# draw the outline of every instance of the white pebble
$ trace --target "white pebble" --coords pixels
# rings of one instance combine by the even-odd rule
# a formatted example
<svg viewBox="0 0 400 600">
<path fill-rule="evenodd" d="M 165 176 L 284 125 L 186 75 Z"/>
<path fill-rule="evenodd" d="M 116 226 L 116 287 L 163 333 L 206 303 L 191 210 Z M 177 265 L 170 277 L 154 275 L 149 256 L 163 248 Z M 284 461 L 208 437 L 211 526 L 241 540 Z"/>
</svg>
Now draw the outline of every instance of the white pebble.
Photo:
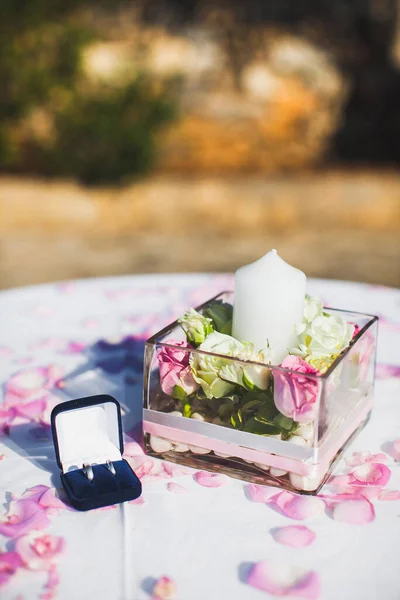
<svg viewBox="0 0 400 600">
<path fill-rule="evenodd" d="M 224 422 L 218 417 L 217 417 L 213 419 L 212 422 L 214 424 L 220 425 L 224 425 Z"/>
<path fill-rule="evenodd" d="M 314 425 L 311 421 L 311 423 L 304 424 L 299 427 L 296 431 L 296 436 L 300 436 L 302 438 L 307 442 L 312 442 L 314 437 Z"/>
<path fill-rule="evenodd" d="M 189 449 L 190 449 L 192 453 L 197 454 L 207 454 L 211 452 L 211 450 L 209 449 L 204 448 L 195 446 L 189 445 Z"/>
<path fill-rule="evenodd" d="M 214 454 L 219 457 L 224 458 L 230 458 L 230 456 L 231 455 L 222 453 L 216 452 L 214 449 Z"/>
<path fill-rule="evenodd" d="M 295 435 L 291 437 L 289 441 L 294 444 L 296 445 L 303 446 L 307 446 L 307 444 L 306 440 L 301 437 Z"/>
<path fill-rule="evenodd" d="M 188 445 L 184 443 L 180 443 L 176 445 L 174 445 L 174 450 L 175 452 L 179 452 L 181 453 L 189 451 L 189 445 Z"/>
<path fill-rule="evenodd" d="M 179 411 L 171 411 L 171 412 L 167 414 L 181 417 L 184 415 Z"/>
<path fill-rule="evenodd" d="M 310 477 L 298 475 L 299 474 L 290 473 L 289 475 L 290 481 L 293 487 L 300 490 L 307 491 L 313 491 L 317 489 L 321 482 L 322 478 L 321 476 Z"/>
<path fill-rule="evenodd" d="M 254 463 L 256 466 L 265 471 L 271 470 L 269 469 L 271 468 L 267 465 L 259 463 Z"/>
<path fill-rule="evenodd" d="M 270 470 L 270 474 L 274 477 L 280 477 L 285 475 L 289 472 L 287 471 L 286 471 L 271 467 Z"/>
<path fill-rule="evenodd" d="M 158 453 L 162 453 L 170 451 L 173 447 L 171 442 L 168 440 L 164 438 L 159 437 L 155 435 L 150 435 L 150 445 L 154 452 Z"/>
<path fill-rule="evenodd" d="M 192 418 L 199 421 L 205 421 L 205 420 L 204 416 L 199 413 L 196 412 L 192 414 L 191 417 Z"/>
</svg>

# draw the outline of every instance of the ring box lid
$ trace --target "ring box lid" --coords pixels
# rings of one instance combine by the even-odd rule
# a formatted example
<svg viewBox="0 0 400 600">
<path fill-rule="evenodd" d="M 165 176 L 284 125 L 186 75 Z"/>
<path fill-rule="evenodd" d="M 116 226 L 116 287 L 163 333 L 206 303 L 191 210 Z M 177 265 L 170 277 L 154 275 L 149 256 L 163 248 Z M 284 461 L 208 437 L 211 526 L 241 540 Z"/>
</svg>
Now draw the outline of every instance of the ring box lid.
<svg viewBox="0 0 400 600">
<path fill-rule="evenodd" d="M 121 413 L 119 403 L 112 397 L 108 395 L 98 395 L 64 402 L 54 408 L 51 417 L 51 425 L 57 463 L 64 473 L 73 470 L 83 468 L 83 463 L 94 464 L 104 464 L 108 460 L 114 461 L 121 460 L 123 452 L 123 442 Z"/>
</svg>

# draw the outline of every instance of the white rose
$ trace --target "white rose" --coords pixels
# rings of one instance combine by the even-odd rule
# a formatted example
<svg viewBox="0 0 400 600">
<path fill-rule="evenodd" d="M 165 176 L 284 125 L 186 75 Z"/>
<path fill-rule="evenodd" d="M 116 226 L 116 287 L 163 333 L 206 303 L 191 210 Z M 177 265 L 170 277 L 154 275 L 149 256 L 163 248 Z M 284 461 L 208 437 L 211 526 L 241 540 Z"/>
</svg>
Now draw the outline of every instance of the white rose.
<svg viewBox="0 0 400 600">
<path fill-rule="evenodd" d="M 307 354 L 311 354 L 317 357 L 327 357 L 339 354 L 348 346 L 352 338 L 354 331 L 354 326 L 347 323 L 345 319 L 339 315 L 330 315 L 326 316 L 322 315 L 315 318 L 313 321 L 300 336 L 300 348 L 307 347 Z"/>
<path fill-rule="evenodd" d="M 227 356 L 245 361 L 261 361 L 267 363 L 268 349 L 256 353 L 252 344 L 240 342 L 232 337 L 215 331 L 208 335 L 204 342 L 199 346 L 199 350 L 224 356 L 205 355 L 193 352 L 191 356 L 190 362 L 194 379 L 200 384 L 207 397 L 221 397 L 233 391 L 235 384 L 248 388 L 257 387 L 265 390 L 269 381 L 269 369 L 253 365 L 246 366 L 242 363 L 222 357 Z"/>
<path fill-rule="evenodd" d="M 187 341 L 195 347 L 199 346 L 213 330 L 212 321 L 211 319 L 205 317 L 194 309 L 192 307 L 181 317 L 178 320 L 187 337 Z"/>
<path fill-rule="evenodd" d="M 322 302 L 318 297 L 312 297 L 307 295 L 305 299 L 304 312 L 304 320 L 306 323 L 310 323 L 318 316 L 322 315 L 323 311 L 323 307 Z"/>
</svg>

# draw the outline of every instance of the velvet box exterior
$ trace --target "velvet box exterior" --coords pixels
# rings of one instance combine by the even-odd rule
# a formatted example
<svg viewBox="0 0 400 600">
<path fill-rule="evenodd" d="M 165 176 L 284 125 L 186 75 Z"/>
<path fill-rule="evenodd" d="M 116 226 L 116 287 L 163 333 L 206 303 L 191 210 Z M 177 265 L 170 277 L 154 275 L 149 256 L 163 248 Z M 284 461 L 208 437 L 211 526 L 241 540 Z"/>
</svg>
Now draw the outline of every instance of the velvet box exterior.
<svg viewBox="0 0 400 600">
<path fill-rule="evenodd" d="M 123 450 L 123 440 L 120 405 L 116 399 L 108 395 L 98 395 L 64 402 L 56 406 L 52 411 L 51 420 L 52 431 L 57 463 L 61 470 L 61 481 L 72 507 L 83 511 L 136 499 L 141 495 L 141 483 L 127 462 L 122 458 Z M 92 465 L 93 479 L 88 478 L 84 468 L 84 464 Z M 115 474 L 109 469 L 107 461 L 111 461 L 114 467 Z"/>
</svg>

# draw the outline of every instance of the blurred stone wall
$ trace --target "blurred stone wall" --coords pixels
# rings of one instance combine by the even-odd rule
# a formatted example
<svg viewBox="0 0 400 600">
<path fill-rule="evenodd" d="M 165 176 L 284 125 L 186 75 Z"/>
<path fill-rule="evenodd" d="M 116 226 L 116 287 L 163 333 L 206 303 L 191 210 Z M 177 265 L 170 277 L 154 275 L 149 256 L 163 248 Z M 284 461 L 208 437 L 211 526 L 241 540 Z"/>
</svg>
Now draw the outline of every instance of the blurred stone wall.
<svg viewBox="0 0 400 600">
<path fill-rule="evenodd" d="M 400 178 L 396 173 L 332 172 L 291 177 L 244 177 L 232 179 L 210 178 L 193 179 L 158 177 L 124 188 L 90 189 L 72 183 L 31 180 L 0 179 L 0 288 L 71 278 L 149 272 L 229 271 L 258 258 L 274 246 L 286 260 L 302 269 L 310 276 L 337 278 L 400 286 Z"/>
</svg>

